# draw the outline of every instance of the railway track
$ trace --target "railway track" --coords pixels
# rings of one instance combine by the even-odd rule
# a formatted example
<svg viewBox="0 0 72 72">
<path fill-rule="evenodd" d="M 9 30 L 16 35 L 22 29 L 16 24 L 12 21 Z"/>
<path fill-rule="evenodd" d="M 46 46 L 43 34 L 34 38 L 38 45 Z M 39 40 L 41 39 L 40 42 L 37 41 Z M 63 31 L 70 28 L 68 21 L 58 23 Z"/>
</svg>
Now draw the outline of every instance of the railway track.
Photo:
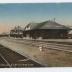
<svg viewBox="0 0 72 72">
<path fill-rule="evenodd" d="M 5 63 L 0 64 L 1 67 L 10 67 L 11 69 L 11 66 L 8 61 L 4 58 L 4 56 L 0 53 L 1 60 Z"/>
<path fill-rule="evenodd" d="M 71 45 L 67 44 L 64 44 L 60 43 L 60 44 L 56 42 L 57 43 L 53 42 L 44 41 L 42 40 L 43 41 L 39 40 L 27 40 L 29 39 L 25 40 L 27 39 L 21 40 L 23 39 L 19 40 L 21 39 L 14 39 L 16 40 L 13 39 L 11 40 L 19 43 L 23 43 L 27 45 L 34 46 L 38 48 L 41 47 L 44 49 L 51 49 L 63 51 L 70 52 L 72 52 L 72 45 L 70 44 Z"/>
<path fill-rule="evenodd" d="M 1 49 L 0 52 L 9 63 L 12 67 L 22 67 L 20 66 L 13 66 L 10 64 L 26 64 L 24 63 L 29 62 L 31 63 L 31 64 L 34 64 L 34 67 L 41 67 L 42 66 L 42 67 L 46 66 L 44 67 L 49 66 L 72 66 L 72 56 L 71 58 L 72 54 L 72 45 L 70 44 L 71 45 L 67 44 L 64 44 L 60 43 L 60 44 L 55 42 L 51 42 L 45 41 L 41 40 L 43 41 L 39 40 L 40 41 L 36 40 L 32 40 L 20 39 L 6 39 L 2 40 L 1 44 L 7 47 L 11 47 L 11 48 L 9 48 L 10 50 L 12 47 L 9 45 L 14 45 L 13 49 L 11 50 L 15 51 L 24 56 L 27 56 L 24 58 L 21 56 L 20 56 L 15 53 L 14 55 L 11 55 L 12 54 L 14 53 L 9 54 L 10 52 L 7 51 L 7 53 L 8 55 L 5 55 L 6 53 L 4 50 L 2 51 Z M 41 64 L 41 66 L 40 65 L 36 65 L 33 63 L 32 63 L 33 62 L 36 62 L 37 64 Z M 6 57 L 9 56 L 10 54 L 11 57 L 15 57 L 14 58 Z M 21 48 L 19 52 L 18 49 L 20 48 Z M 21 53 L 21 52 L 26 52 L 22 54 Z M 16 46 L 16 50 L 14 49 Z M 30 60 L 33 61 L 31 62 L 30 62 Z M 43 48 L 42 49 L 42 50 L 39 49 Z M 15 55 L 15 54 L 18 55 L 16 56 Z M 5 40 L 5 44 L 4 42 Z M 31 51 L 32 49 L 32 53 Z M 3 51 L 4 53 L 2 53 Z M 31 67 L 33 67 L 32 65 Z M 10 46 L 7 46 L 8 45 Z M 33 57 L 34 56 L 36 57 Z M 11 59 L 8 59 L 9 58 Z"/>
<path fill-rule="evenodd" d="M 19 54 L 7 48 L 2 46 L 1 44 L 0 47 L 0 68 L 11 68 L 24 67 L 42 67 L 42 65 L 38 63 L 34 62 L 36 61 L 31 60 L 26 57 Z"/>
<path fill-rule="evenodd" d="M 16 53 L 13 55 L 10 54 L 12 54 L 14 53 L 9 54 L 10 52 L 8 54 L 8 50 L 7 53 L 8 55 L 5 56 L 6 52 L 4 50 L 2 51 L 0 49 L 0 52 L 9 63 L 10 65 L 13 64 L 17 63 L 18 64 L 22 64 L 20 63 L 24 64 L 24 62 L 27 63 L 25 62 L 30 62 L 30 59 L 38 64 L 41 64 L 41 66 L 40 65 L 35 65 L 35 64 L 31 62 L 33 64 L 34 64 L 35 67 L 39 67 L 40 66 L 41 67 L 42 65 L 42 67 L 46 66 L 44 67 L 49 66 L 63 66 L 61 67 L 66 66 L 72 66 L 72 47 L 71 43 L 70 45 L 66 43 L 67 44 L 61 43 L 60 44 L 56 42 L 51 42 L 45 41 L 41 40 L 43 41 L 39 40 L 33 40 L 19 39 L 13 39 L 9 38 L 11 39 L 5 39 L 1 41 L 1 44 L 7 47 L 11 47 L 12 48 L 8 48 L 13 50 L 14 51 L 15 51 L 24 56 L 27 56 L 24 58 L 20 56 L 19 58 L 19 54 L 17 59 L 17 55 L 16 57 L 15 55 Z M 13 58 L 9 59 L 7 58 L 11 58 L 6 56 L 10 55 L 12 58 L 13 57 L 15 56 L 16 59 Z M 12 47 L 11 46 L 11 45 L 15 45 Z M 15 66 L 18 67 L 22 67 L 20 66 Z M 2 52 L 5 52 L 5 54 L 3 53 Z M 16 49 L 13 48 L 17 47 L 16 48 Z M 42 48 L 42 50 L 39 49 Z M 16 67 L 14 66 L 13 66 L 11 67 Z M 10 46 L 7 46 L 8 45 Z M 21 51 L 18 51 L 19 50 Z"/>
</svg>

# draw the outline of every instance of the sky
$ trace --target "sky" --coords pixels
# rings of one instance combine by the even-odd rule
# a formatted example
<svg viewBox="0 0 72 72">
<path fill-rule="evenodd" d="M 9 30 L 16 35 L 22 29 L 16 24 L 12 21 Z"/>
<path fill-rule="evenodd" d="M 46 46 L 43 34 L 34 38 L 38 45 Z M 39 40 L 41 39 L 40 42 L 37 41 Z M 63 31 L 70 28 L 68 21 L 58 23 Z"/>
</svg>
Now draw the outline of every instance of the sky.
<svg viewBox="0 0 72 72">
<path fill-rule="evenodd" d="M 53 20 L 55 17 L 56 20 L 55 21 L 61 24 L 68 26 L 72 26 L 72 3 L 25 3 L 19 4 L 13 3 L 15 4 L 10 3 L 8 4 L 0 4 L 0 33 L 5 32 L 10 32 L 8 31 L 14 27 L 14 26 L 18 26 L 18 25 L 22 27 L 25 27 L 28 23 L 33 22 L 38 22 L 36 23 L 45 21 L 49 20 Z"/>
</svg>

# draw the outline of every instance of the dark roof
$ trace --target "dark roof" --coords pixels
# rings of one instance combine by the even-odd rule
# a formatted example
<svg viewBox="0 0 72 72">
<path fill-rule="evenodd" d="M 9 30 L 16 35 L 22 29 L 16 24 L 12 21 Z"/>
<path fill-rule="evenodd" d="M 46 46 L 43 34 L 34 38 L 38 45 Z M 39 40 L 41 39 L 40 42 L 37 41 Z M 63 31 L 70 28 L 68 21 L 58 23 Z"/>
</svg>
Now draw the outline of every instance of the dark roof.
<svg viewBox="0 0 72 72">
<path fill-rule="evenodd" d="M 25 28 L 25 30 L 30 30 L 37 29 L 69 29 L 69 28 L 56 22 L 54 21 L 49 21 L 51 20 L 39 23 L 32 23 L 28 24 Z M 28 28 L 29 29 L 27 29 L 27 28 Z"/>
</svg>

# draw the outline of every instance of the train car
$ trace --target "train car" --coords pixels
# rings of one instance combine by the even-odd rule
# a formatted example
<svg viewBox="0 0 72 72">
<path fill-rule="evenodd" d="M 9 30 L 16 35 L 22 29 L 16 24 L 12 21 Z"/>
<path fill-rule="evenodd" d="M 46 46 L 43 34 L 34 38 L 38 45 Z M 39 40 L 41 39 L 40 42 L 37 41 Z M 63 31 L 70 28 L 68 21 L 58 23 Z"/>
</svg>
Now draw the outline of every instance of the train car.
<svg viewBox="0 0 72 72">
<path fill-rule="evenodd" d="M 44 22 L 38 23 L 31 23 L 26 26 L 23 32 L 23 36 L 26 37 L 32 38 L 35 39 L 41 38 L 44 39 L 63 39 L 68 38 L 68 33 L 70 29 L 71 28 L 69 28 L 54 21 L 49 20 Z"/>
</svg>

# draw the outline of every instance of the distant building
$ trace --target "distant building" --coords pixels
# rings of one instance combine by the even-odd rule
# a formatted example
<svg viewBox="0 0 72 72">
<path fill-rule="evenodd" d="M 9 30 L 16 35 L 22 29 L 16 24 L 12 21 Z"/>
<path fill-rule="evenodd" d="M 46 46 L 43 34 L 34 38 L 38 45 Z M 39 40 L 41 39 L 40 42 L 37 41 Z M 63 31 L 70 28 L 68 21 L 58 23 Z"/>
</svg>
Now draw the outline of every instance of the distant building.
<svg viewBox="0 0 72 72">
<path fill-rule="evenodd" d="M 69 28 L 54 21 L 49 21 L 51 20 L 39 23 L 31 23 L 26 26 L 23 32 L 23 36 L 26 37 L 35 38 L 33 39 L 40 38 L 45 39 L 52 38 L 50 39 L 57 38 L 55 39 L 62 38 L 68 38 L 68 33 L 70 29 Z"/>
<path fill-rule="evenodd" d="M 21 27 L 19 26 L 16 27 L 10 31 L 10 36 L 13 37 L 23 37 L 23 31 Z"/>
</svg>

